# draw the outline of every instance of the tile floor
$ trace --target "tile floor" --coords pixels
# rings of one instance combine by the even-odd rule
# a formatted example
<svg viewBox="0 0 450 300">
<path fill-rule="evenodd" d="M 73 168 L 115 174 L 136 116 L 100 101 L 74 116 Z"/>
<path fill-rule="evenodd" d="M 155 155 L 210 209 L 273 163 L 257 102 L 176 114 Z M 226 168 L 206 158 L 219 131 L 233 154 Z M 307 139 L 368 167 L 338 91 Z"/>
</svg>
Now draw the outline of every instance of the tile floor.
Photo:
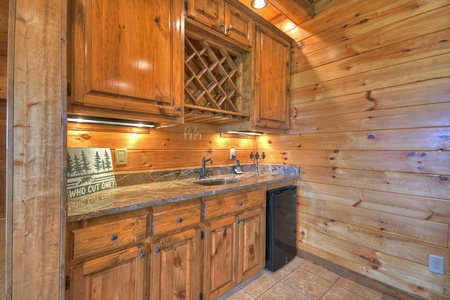
<svg viewBox="0 0 450 300">
<path fill-rule="evenodd" d="M 233 300 L 272 299 L 281 300 L 285 299 L 292 300 L 366 300 L 391 300 L 395 298 L 383 294 L 340 276 L 324 268 L 302 258 L 296 257 L 287 265 L 273 273 L 265 269 L 219 298 L 219 300 Z"/>
</svg>

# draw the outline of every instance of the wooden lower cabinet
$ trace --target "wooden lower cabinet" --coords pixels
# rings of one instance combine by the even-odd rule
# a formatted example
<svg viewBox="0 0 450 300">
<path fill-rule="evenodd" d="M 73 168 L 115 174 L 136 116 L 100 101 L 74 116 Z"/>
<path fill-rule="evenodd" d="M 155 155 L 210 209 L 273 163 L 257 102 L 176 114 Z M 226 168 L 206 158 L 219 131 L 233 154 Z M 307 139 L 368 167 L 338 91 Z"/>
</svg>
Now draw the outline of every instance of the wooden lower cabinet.
<svg viewBox="0 0 450 300">
<path fill-rule="evenodd" d="M 144 299 L 144 282 L 146 274 L 146 259 L 147 255 L 146 246 L 134 247 L 95 259 L 88 260 L 78 265 L 73 266 L 70 270 L 70 292 L 69 299 L 89 299 L 94 300 L 109 299 L 134 299 L 139 300 Z"/>
<path fill-rule="evenodd" d="M 239 216 L 239 238 L 238 249 L 239 253 L 238 270 L 238 281 L 242 282 L 254 275 L 264 268 L 265 264 L 265 209 L 260 207 L 244 213 Z"/>
<path fill-rule="evenodd" d="M 76 300 L 92 299 L 149 299 L 153 300 L 168 299 L 215 299 L 261 270 L 265 262 L 265 188 L 250 188 L 186 201 L 158 206 L 151 209 L 90 219 L 68 224 L 67 283 L 66 298 Z"/>
<path fill-rule="evenodd" d="M 161 239 L 153 243 L 151 247 L 151 265 L 150 288 L 150 299 L 154 300 L 165 299 L 201 299 L 201 264 L 202 250 L 201 233 L 200 229 L 196 228 L 184 231 Z"/>
<path fill-rule="evenodd" d="M 216 219 L 205 225 L 204 258 L 204 293 L 205 299 L 214 299 L 225 292 L 238 284 L 236 269 L 237 261 L 237 236 L 238 232 L 237 227 L 236 216 Z"/>
<path fill-rule="evenodd" d="M 214 299 L 221 295 L 243 281 L 254 275 L 263 269 L 265 261 L 265 210 L 260 207 L 240 214 L 214 220 L 205 225 L 204 266 L 204 291 L 205 299 Z"/>
</svg>

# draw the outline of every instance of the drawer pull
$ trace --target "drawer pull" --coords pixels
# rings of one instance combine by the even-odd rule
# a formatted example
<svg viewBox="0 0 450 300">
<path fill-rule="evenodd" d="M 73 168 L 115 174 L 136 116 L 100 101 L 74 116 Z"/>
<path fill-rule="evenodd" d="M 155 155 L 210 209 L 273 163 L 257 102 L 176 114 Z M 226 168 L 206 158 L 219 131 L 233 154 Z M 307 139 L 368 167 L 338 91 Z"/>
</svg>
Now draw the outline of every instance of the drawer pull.
<svg viewBox="0 0 450 300">
<path fill-rule="evenodd" d="M 244 204 L 241 202 L 236 203 L 239 205 L 237 206 L 242 206 Z"/>
<path fill-rule="evenodd" d="M 161 250 L 158 246 L 155 250 L 156 253 L 160 253 Z"/>
<path fill-rule="evenodd" d="M 146 254 L 147 253 L 141 252 L 139 255 L 140 258 L 145 258 Z"/>
<path fill-rule="evenodd" d="M 116 234 L 112 234 L 110 238 L 112 242 L 113 241 L 116 241 L 118 239 L 118 235 Z"/>
<path fill-rule="evenodd" d="M 184 220 L 182 218 L 178 218 L 177 221 L 178 222 L 180 223 Z"/>
</svg>

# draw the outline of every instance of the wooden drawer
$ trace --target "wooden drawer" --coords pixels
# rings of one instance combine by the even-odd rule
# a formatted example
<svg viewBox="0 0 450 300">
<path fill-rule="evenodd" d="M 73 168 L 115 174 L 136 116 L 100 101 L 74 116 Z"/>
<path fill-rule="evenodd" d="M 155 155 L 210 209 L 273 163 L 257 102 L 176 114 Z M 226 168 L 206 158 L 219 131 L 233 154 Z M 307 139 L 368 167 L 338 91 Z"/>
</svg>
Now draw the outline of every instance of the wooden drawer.
<svg viewBox="0 0 450 300">
<path fill-rule="evenodd" d="M 221 198 L 210 200 L 206 200 L 204 203 L 204 220 L 207 220 L 222 216 L 222 215 L 233 214 L 247 209 L 265 204 L 265 190 L 259 190 L 241 194 L 233 195 Z"/>
<path fill-rule="evenodd" d="M 201 202 L 197 202 L 189 205 L 176 206 L 172 208 L 164 206 L 158 207 L 158 211 L 155 211 L 152 215 L 152 235 L 157 235 L 161 234 L 186 227 L 191 226 L 191 227 L 201 222 Z"/>
<path fill-rule="evenodd" d="M 74 230 L 72 231 L 73 237 L 73 259 L 89 256 L 116 248 L 132 244 L 145 239 L 147 235 L 147 215 L 144 215 L 106 223 L 102 224 Z"/>
</svg>

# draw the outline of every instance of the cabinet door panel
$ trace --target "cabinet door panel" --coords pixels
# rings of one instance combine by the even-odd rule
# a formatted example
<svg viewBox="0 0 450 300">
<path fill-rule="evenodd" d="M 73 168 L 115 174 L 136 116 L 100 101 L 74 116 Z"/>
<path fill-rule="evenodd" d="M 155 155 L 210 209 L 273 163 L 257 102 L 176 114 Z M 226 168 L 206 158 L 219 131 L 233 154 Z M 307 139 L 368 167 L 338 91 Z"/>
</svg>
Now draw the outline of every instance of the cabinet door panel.
<svg viewBox="0 0 450 300">
<path fill-rule="evenodd" d="M 258 109 L 254 110 L 257 112 L 255 127 L 285 130 L 289 128 L 288 109 L 288 101 L 290 79 L 290 47 L 289 43 L 277 37 L 269 31 L 258 25 L 256 29 L 256 55 L 255 96 Z"/>
<path fill-rule="evenodd" d="M 237 41 L 247 46 L 252 46 L 253 20 L 246 14 L 239 10 L 239 9 L 228 3 L 225 3 L 225 30 L 227 35 Z"/>
<path fill-rule="evenodd" d="M 239 282 L 245 281 L 247 279 L 260 271 L 264 267 L 265 261 L 265 212 L 263 208 L 258 208 L 241 214 L 238 219 L 241 220 L 239 226 Z"/>
<path fill-rule="evenodd" d="M 182 4 L 177 0 L 170 1 L 164 0 L 132 0 L 128 1 L 112 0 L 75 0 L 72 5 L 74 10 L 73 35 L 73 92 L 70 103 L 101 108 L 168 115 L 180 115 L 179 111 L 175 108 L 181 104 L 182 88 L 178 82 L 182 78 L 173 69 L 182 67 L 181 48 L 182 44 L 180 23 Z"/>
<path fill-rule="evenodd" d="M 237 263 L 236 243 L 237 229 L 236 218 L 233 216 L 223 219 L 218 219 L 205 226 L 204 277 L 204 290 L 207 297 L 209 296 L 213 299 L 222 294 L 233 287 L 238 284 L 236 271 L 235 267 Z"/>
<path fill-rule="evenodd" d="M 71 276 L 70 299 L 144 299 L 144 290 L 145 268 L 146 263 L 145 256 L 146 251 L 144 246 L 140 247 L 135 247 L 96 259 L 84 262 L 83 264 L 71 268 Z"/>
<path fill-rule="evenodd" d="M 201 285 L 201 251 L 200 230 L 196 229 L 192 229 L 164 238 L 152 245 L 152 267 L 150 293 L 152 299 L 197 299 L 200 297 Z"/>
<path fill-rule="evenodd" d="M 219 30 L 223 32 L 223 26 L 220 25 L 223 23 L 224 0 L 188 0 L 188 5 L 187 16 L 192 18 L 207 26 L 219 31 Z"/>
</svg>

